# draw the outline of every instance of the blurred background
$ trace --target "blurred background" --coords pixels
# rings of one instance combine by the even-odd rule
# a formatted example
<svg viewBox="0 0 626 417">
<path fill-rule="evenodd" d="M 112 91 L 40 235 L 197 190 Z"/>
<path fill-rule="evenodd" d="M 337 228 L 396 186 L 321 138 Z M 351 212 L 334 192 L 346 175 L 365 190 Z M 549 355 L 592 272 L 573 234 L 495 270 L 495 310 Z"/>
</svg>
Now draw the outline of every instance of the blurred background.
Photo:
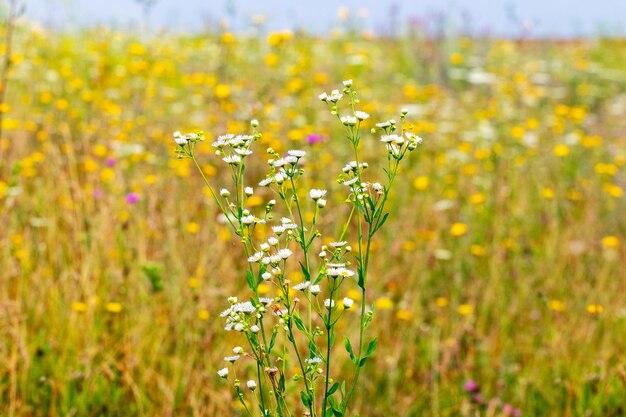
<svg viewBox="0 0 626 417">
<path fill-rule="evenodd" d="M 342 80 L 353 79 L 361 110 L 369 113 L 362 149 L 371 181 L 380 180 L 386 153 L 369 129 L 408 108 L 408 128 L 425 139 L 402 170 L 389 201 L 390 218 L 374 243 L 368 299 L 377 312 L 369 333 L 379 337 L 378 351 L 365 367 L 352 412 L 364 416 L 622 416 L 626 414 L 625 301 L 626 74 L 625 1 L 450 1 L 344 2 L 116 0 L 107 1 L 0 0 L 0 356 L 0 416 L 244 416 L 229 387 L 217 374 L 233 347 L 242 343 L 237 334 L 224 332 L 221 314 L 231 294 L 247 300 L 243 251 L 224 224 L 191 161 L 176 159 L 172 132 L 204 130 L 209 142 L 223 133 L 249 133 L 250 119 L 259 119 L 262 137 L 246 173 L 257 194 L 249 203 L 252 212 L 262 211 L 271 194 L 255 184 L 267 174 L 263 150 L 270 146 L 281 153 L 294 148 L 308 152 L 303 189 L 328 188 L 328 216 L 319 224 L 327 240 L 335 240 L 348 209 L 336 177 L 351 157 L 341 129 L 317 95 L 341 87 Z M 230 177 L 208 143 L 198 148 L 201 170 L 216 188 L 229 184 Z M 337 337 L 355 337 L 356 314 L 346 313 Z M 349 376 L 350 365 L 340 353 L 335 377 Z M 240 362 L 240 379 L 252 377 L 249 361 Z M 304 279 L 296 265 L 287 274 L 294 283 Z M 359 297 L 355 282 L 342 296 Z M 264 284 L 262 292 L 273 297 L 275 288 Z"/>
<path fill-rule="evenodd" d="M 626 2 L 616 0 L 579 1 L 557 0 L 452 0 L 344 1 L 322 0 L 314 2 L 296 2 L 281 0 L 266 0 L 259 2 L 239 0 L 187 0 L 183 2 L 172 0 L 113 0 L 105 2 L 94 0 L 25 0 L 29 17 L 52 27 L 77 27 L 99 24 L 121 28 L 130 28 L 147 22 L 151 29 L 199 30 L 227 21 L 230 27 L 240 33 L 248 31 L 252 21 L 261 19 L 268 30 L 291 29 L 323 34 L 337 26 L 338 21 L 348 19 L 362 28 L 380 34 L 405 32 L 407 25 L 418 25 L 432 33 L 437 33 L 443 26 L 447 29 L 475 35 L 554 37 L 573 37 L 603 35 L 625 35 Z"/>
</svg>

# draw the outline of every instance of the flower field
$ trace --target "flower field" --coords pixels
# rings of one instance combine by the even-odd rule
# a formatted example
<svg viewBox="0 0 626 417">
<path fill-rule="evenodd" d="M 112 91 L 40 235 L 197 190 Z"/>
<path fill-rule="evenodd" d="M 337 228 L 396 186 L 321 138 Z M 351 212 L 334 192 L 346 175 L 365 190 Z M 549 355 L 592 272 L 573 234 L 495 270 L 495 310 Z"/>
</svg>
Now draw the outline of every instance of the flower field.
<svg viewBox="0 0 626 417">
<path fill-rule="evenodd" d="M 251 119 L 259 120 L 258 154 L 270 147 L 282 155 L 290 149 L 306 150 L 304 188 L 328 189 L 325 218 L 317 227 L 336 237 L 349 208 L 336 180 L 350 156 L 343 129 L 317 97 L 351 78 L 359 94 L 359 108 L 371 116 L 361 122 L 367 130 L 407 109 L 407 124 L 424 141 L 403 165 L 388 200 L 389 220 L 373 240 L 368 295 L 374 315 L 368 333 L 378 336 L 378 348 L 362 371 L 350 416 L 623 416 L 626 412 L 626 297 L 625 216 L 626 158 L 626 41 L 613 39 L 568 41 L 449 38 L 434 41 L 411 33 L 397 40 L 349 30 L 322 37 L 285 31 L 244 37 L 227 32 L 141 36 L 101 28 L 74 32 L 52 32 L 24 23 L 16 28 L 0 117 L 0 416 L 244 416 L 244 409 L 217 373 L 238 338 L 223 329 L 227 296 L 246 294 L 246 257 L 236 236 L 230 233 L 191 159 L 177 159 L 173 131 L 203 131 L 209 142 L 226 133 L 249 133 Z M 217 189 L 230 180 L 227 166 L 208 144 L 196 150 L 202 172 Z M 372 175 L 381 174 L 385 152 L 376 133 L 363 136 L 361 145 Z M 337 324 L 338 332 L 351 336 L 358 313 L 350 308 Z M 258 182 L 265 176 L 267 165 L 251 163 L 245 173 Z M 249 198 L 248 206 L 263 208 L 270 196 L 261 192 Z M 298 266 L 286 271 L 291 282 L 303 281 Z M 273 298 L 274 287 L 261 282 L 258 293 Z M 362 297 L 355 284 L 345 295 L 357 301 Z"/>
</svg>

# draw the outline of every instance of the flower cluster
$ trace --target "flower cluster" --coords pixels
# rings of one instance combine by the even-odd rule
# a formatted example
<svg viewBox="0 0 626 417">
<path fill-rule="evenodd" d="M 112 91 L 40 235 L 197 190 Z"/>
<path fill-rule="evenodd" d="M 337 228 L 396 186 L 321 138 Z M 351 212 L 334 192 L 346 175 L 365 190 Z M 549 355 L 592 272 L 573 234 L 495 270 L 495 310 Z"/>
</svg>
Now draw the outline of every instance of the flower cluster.
<svg viewBox="0 0 626 417">
<path fill-rule="evenodd" d="M 257 380 L 249 380 L 246 385 L 250 391 L 259 390 L 258 406 L 263 416 L 292 416 L 286 397 L 286 386 L 280 382 L 288 377 L 303 384 L 299 397 L 309 416 L 317 416 L 317 404 L 321 401 L 322 416 L 329 416 L 326 406 L 331 405 L 333 415 L 345 415 L 362 367 L 375 350 L 377 338 L 365 343 L 365 330 L 372 320 L 373 312 L 367 309 L 367 274 L 372 238 L 386 220 L 385 204 L 401 160 L 421 142 L 421 138 L 403 128 L 406 112 L 402 112 L 400 126 L 391 120 L 376 125 L 383 133 L 381 139 L 387 146 L 388 164 L 384 183 L 365 181 L 364 172 L 370 165 L 360 159 L 361 124 L 368 120 L 371 115 L 356 109 L 357 96 L 352 87 L 352 80 L 346 80 L 341 93 L 338 89 L 319 97 L 339 120 L 353 149 L 354 159 L 346 164 L 339 176 L 339 182 L 348 188 L 348 201 L 356 215 L 349 215 L 338 239 L 327 244 L 320 243 L 322 234 L 318 227 L 318 217 L 327 204 L 327 190 L 315 188 L 300 193 L 299 179 L 304 175 L 305 150 L 290 150 L 281 155 L 272 148 L 267 148 L 269 173 L 257 184 L 276 194 L 276 198 L 268 201 L 263 218 L 254 216 L 246 205 L 254 192 L 245 175 L 246 158 L 251 155 L 254 142 L 261 136 L 257 131 L 259 122 L 251 121 L 252 135 L 221 135 L 212 143 L 216 154 L 228 165 L 233 182 L 233 191 L 223 187 L 217 194 L 203 174 L 203 178 L 223 214 L 223 219 L 242 240 L 247 260 L 246 280 L 251 293 L 249 301 L 239 302 L 236 297 L 229 297 L 229 307 L 219 315 L 226 321 L 224 330 L 242 332 L 249 346 L 248 356 L 254 358 L 257 364 Z M 354 307 L 355 300 L 342 294 L 347 286 L 360 288 L 359 337 L 356 351 L 346 336 L 345 346 L 355 367 L 355 374 L 349 387 L 339 400 L 333 398 L 338 384 L 332 385 L 333 342 L 337 332 L 337 322 Z M 197 141 L 204 140 L 202 132 L 184 135 L 178 132 L 174 136 L 179 155 L 189 157 L 196 163 L 194 148 Z M 354 221 L 357 226 L 358 252 L 354 253 L 346 238 L 346 233 Z M 288 277 L 296 261 L 305 280 L 293 284 Z M 261 284 L 274 287 L 275 298 L 261 297 L 259 290 Z M 224 360 L 234 366 L 244 353 L 241 347 Z M 343 115 L 338 105 L 344 97 L 348 97 L 351 112 Z M 237 379 L 232 383 L 238 397 L 250 415 Z M 281 363 L 293 362 L 300 371 L 290 376 Z M 254 231 L 255 226 L 263 226 L 267 237 L 259 242 Z M 228 367 L 218 371 L 218 377 L 229 379 Z M 263 394 L 274 394 L 275 404 L 269 405 Z M 308 218 L 304 215 L 306 206 L 312 207 Z M 273 351 L 279 343 L 283 354 Z M 313 395 L 318 385 L 321 398 Z M 281 208 L 285 214 L 274 216 Z"/>
</svg>

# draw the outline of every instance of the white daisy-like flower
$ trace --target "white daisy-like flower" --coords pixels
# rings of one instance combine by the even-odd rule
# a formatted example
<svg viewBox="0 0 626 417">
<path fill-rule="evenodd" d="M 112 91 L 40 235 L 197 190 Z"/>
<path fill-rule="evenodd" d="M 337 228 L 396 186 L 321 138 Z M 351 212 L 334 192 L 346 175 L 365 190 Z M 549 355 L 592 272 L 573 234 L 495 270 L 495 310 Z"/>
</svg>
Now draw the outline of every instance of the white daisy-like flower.
<svg viewBox="0 0 626 417">
<path fill-rule="evenodd" d="M 288 248 L 284 248 L 284 249 L 279 250 L 277 254 L 281 259 L 286 259 L 292 255 L 292 251 L 289 249 Z"/>
<path fill-rule="evenodd" d="M 249 196 L 253 195 L 254 191 L 252 187 L 245 187 L 244 192 L 247 196 Z"/>
<path fill-rule="evenodd" d="M 286 162 L 284 158 L 279 158 L 281 159 L 275 160 L 272 163 L 272 164 L 274 168 L 279 168 L 285 165 Z"/>
<path fill-rule="evenodd" d="M 253 263 L 259 262 L 262 258 L 263 256 L 263 252 L 259 251 L 261 252 L 257 252 L 253 255 L 248 258 L 248 262 Z"/>
<path fill-rule="evenodd" d="M 218 370 L 217 373 L 221 378 L 227 378 L 228 376 L 229 371 L 228 368 L 225 368 Z"/>
<path fill-rule="evenodd" d="M 298 291 L 302 291 L 309 287 L 310 285 L 310 281 L 304 281 L 300 283 L 295 285 L 292 287 L 293 289 Z"/>
<path fill-rule="evenodd" d="M 410 142 L 413 142 L 417 144 L 422 144 L 423 140 L 421 137 L 415 134 L 410 132 L 406 132 L 405 135 Z"/>
<path fill-rule="evenodd" d="M 187 135 L 183 135 L 180 131 L 176 131 L 173 135 L 175 143 L 179 145 L 183 145 L 187 143 L 188 141 Z"/>
<path fill-rule="evenodd" d="M 344 263 L 330 263 L 326 265 L 330 268 L 343 268 L 347 265 Z"/>
<path fill-rule="evenodd" d="M 240 355 L 243 354 L 244 350 L 242 347 L 238 346 L 237 345 L 234 349 L 233 347 L 233 351 L 236 355 Z"/>
<path fill-rule="evenodd" d="M 276 225 L 278 226 L 272 226 L 272 230 L 276 235 L 280 236 L 285 230 L 284 226 L 280 225 Z"/>
<path fill-rule="evenodd" d="M 309 287 L 309 291 L 314 295 L 316 295 L 320 293 L 321 291 L 321 289 L 319 285 L 312 285 Z"/>
<path fill-rule="evenodd" d="M 242 224 L 252 224 L 255 222 L 255 218 L 253 215 L 250 215 L 246 216 L 242 216 L 240 220 Z"/>
<path fill-rule="evenodd" d="M 315 201 L 316 201 L 325 196 L 327 192 L 326 190 L 318 189 L 311 189 L 309 193 L 310 197 Z"/>
<path fill-rule="evenodd" d="M 343 182 L 343 185 L 346 186 L 350 186 L 358 182 L 358 177 L 355 177 L 351 179 Z"/>
<path fill-rule="evenodd" d="M 357 118 L 352 116 L 342 116 L 340 119 L 342 123 L 346 126 L 352 126 L 356 125 L 357 121 Z"/>
<path fill-rule="evenodd" d="M 371 116 L 367 113 L 362 111 L 355 111 L 355 115 L 358 120 L 363 121 L 369 118 Z"/>
<path fill-rule="evenodd" d="M 272 278 L 272 274 L 266 271 L 267 272 L 264 272 L 261 276 L 264 281 L 266 281 Z"/>
<path fill-rule="evenodd" d="M 301 150 L 290 150 L 287 152 L 288 154 L 289 155 L 297 158 L 301 158 L 305 156 L 306 152 Z"/>
<path fill-rule="evenodd" d="M 331 94 L 327 96 L 327 100 L 332 102 L 335 103 L 340 100 L 343 96 L 338 90 L 332 90 Z"/>
<path fill-rule="evenodd" d="M 248 380 L 246 384 L 249 390 L 254 391 L 257 387 L 257 383 L 253 380 Z"/>
<path fill-rule="evenodd" d="M 317 202 L 317 206 L 320 208 L 324 208 L 326 205 L 327 201 L 324 199 L 319 199 Z"/>
<path fill-rule="evenodd" d="M 353 82 L 353 80 L 352 79 L 348 79 L 343 81 L 343 85 L 347 87 L 351 87 Z"/>
<path fill-rule="evenodd" d="M 237 361 L 241 357 L 238 355 L 232 355 L 234 356 L 229 356 L 224 358 L 225 361 L 233 363 Z"/>
<path fill-rule="evenodd" d="M 322 93 L 317 97 L 322 101 L 326 101 L 328 98 L 328 97 L 327 93 L 324 92 Z"/>
<path fill-rule="evenodd" d="M 275 300 L 273 298 L 265 297 L 260 297 L 259 300 L 259 302 L 266 305 L 271 303 Z"/>
<path fill-rule="evenodd" d="M 384 128 L 392 126 L 390 121 L 383 121 L 385 122 L 376 123 L 376 126 L 380 128 Z"/>
<path fill-rule="evenodd" d="M 322 359 L 323 358 L 315 356 L 317 357 L 309 358 L 305 359 L 305 362 L 311 365 L 315 364 L 319 364 L 322 363 Z"/>
<path fill-rule="evenodd" d="M 248 156 L 252 154 L 253 153 L 251 150 L 247 149 L 238 148 L 234 150 L 236 154 L 240 155 L 242 157 Z"/>
<path fill-rule="evenodd" d="M 279 240 L 278 239 L 274 237 L 269 237 L 267 243 L 272 246 L 276 246 L 279 242 Z"/>
<path fill-rule="evenodd" d="M 286 180 L 286 178 L 285 174 L 281 173 L 277 173 L 274 177 L 275 182 L 280 185 L 281 184 Z"/>
<path fill-rule="evenodd" d="M 281 218 L 281 222 L 283 225 L 286 224 L 293 223 L 293 220 L 289 218 L 285 217 L 283 217 Z"/>
<path fill-rule="evenodd" d="M 257 333 L 260 329 L 257 325 L 254 325 L 250 327 L 250 331 L 253 333 Z"/>
<path fill-rule="evenodd" d="M 298 158 L 295 156 L 293 156 L 289 155 L 284 158 L 285 163 L 288 164 L 293 165 L 297 163 L 298 162 Z"/>
<path fill-rule="evenodd" d="M 270 263 L 276 264 L 277 263 L 283 258 L 277 254 L 275 255 L 270 256 Z"/>
<path fill-rule="evenodd" d="M 324 302 L 324 306 L 328 308 L 332 308 L 335 307 L 335 300 L 329 299 L 325 299 Z"/>
<path fill-rule="evenodd" d="M 396 143 L 397 139 L 402 140 L 402 138 L 397 135 L 393 134 L 389 134 L 391 135 L 382 135 L 381 138 L 381 142 L 388 143 Z"/>
<path fill-rule="evenodd" d="M 337 248 L 345 246 L 348 242 L 346 241 L 338 241 L 336 242 L 330 242 L 330 246 Z"/>
<path fill-rule="evenodd" d="M 230 193 L 226 188 L 222 188 L 220 191 L 220 195 L 225 198 L 230 196 Z"/>
<path fill-rule="evenodd" d="M 266 252 L 270 250 L 270 245 L 267 243 L 262 243 L 260 246 L 261 251 Z"/>
<path fill-rule="evenodd" d="M 247 302 L 242 302 L 234 304 L 231 308 L 232 312 L 243 313 L 252 313 L 256 311 L 256 307 L 249 301 L 245 301 Z"/>
<path fill-rule="evenodd" d="M 234 330 L 240 332 L 242 332 L 244 328 L 244 327 L 242 323 L 238 323 L 234 326 Z"/>
<path fill-rule="evenodd" d="M 223 157 L 223 161 L 231 165 L 238 165 L 240 162 L 241 164 L 241 157 L 238 155 L 232 155 L 224 158 Z"/>
<path fill-rule="evenodd" d="M 345 297 L 343 300 L 343 305 L 345 309 L 350 309 L 353 305 L 354 304 L 354 300 L 348 297 Z"/>
<path fill-rule="evenodd" d="M 265 178 L 258 183 L 259 186 L 264 187 L 269 186 L 272 182 L 273 184 L 274 178 L 272 177 L 269 177 Z"/>
<path fill-rule="evenodd" d="M 384 187 L 379 183 L 374 183 L 373 182 L 372 187 L 376 192 L 382 192 L 384 191 Z"/>
</svg>

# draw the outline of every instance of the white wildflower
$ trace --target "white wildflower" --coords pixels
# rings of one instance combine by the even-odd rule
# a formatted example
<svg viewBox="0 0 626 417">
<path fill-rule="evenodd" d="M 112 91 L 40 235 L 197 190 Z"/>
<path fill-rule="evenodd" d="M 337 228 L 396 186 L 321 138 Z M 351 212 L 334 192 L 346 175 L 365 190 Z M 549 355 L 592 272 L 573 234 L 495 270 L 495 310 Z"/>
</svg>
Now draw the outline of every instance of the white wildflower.
<svg viewBox="0 0 626 417">
<path fill-rule="evenodd" d="M 238 155 L 232 155 L 224 158 L 223 157 L 223 161 L 231 165 L 238 165 L 240 162 L 241 164 L 241 157 Z"/>
<path fill-rule="evenodd" d="M 286 248 L 284 249 L 279 250 L 277 255 L 282 259 L 286 259 L 290 256 L 292 255 L 292 251 L 290 249 Z"/>
<path fill-rule="evenodd" d="M 227 378 L 228 376 L 229 371 L 228 368 L 224 368 L 217 371 L 218 375 L 222 378 Z"/>
<path fill-rule="evenodd" d="M 311 189 L 309 193 L 311 198 L 315 201 L 325 196 L 327 192 L 326 190 L 316 189 Z"/>
<path fill-rule="evenodd" d="M 353 305 L 354 304 L 354 300 L 348 297 L 345 297 L 343 300 L 343 305 L 345 309 L 350 309 Z"/>
<path fill-rule="evenodd" d="M 344 116 L 340 118 L 341 122 L 346 126 L 352 126 L 356 125 L 357 121 L 356 117 L 350 116 Z"/>
<path fill-rule="evenodd" d="M 263 252 L 256 252 L 256 253 L 248 258 L 248 262 L 250 263 L 254 263 L 258 262 L 262 259 L 263 255 Z"/>
<path fill-rule="evenodd" d="M 355 115 L 358 120 L 363 121 L 369 118 L 371 116 L 367 113 L 362 111 L 355 111 Z"/>
<path fill-rule="evenodd" d="M 293 286 L 293 289 L 298 291 L 302 291 L 309 287 L 310 285 L 310 281 L 304 281 L 300 283 Z"/>
</svg>

